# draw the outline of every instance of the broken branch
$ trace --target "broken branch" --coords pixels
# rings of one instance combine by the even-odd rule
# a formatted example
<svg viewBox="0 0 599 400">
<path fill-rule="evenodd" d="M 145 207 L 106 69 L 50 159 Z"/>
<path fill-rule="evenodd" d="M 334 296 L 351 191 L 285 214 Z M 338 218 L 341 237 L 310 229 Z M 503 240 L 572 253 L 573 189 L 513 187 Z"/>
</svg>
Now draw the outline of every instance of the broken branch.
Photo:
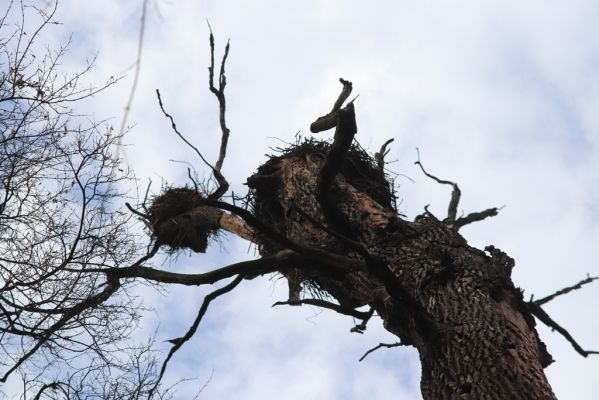
<svg viewBox="0 0 599 400">
<path fill-rule="evenodd" d="M 561 334 L 573 347 L 576 351 L 584 357 L 593 354 L 599 354 L 599 351 L 594 351 L 584 350 L 576 341 L 565 328 L 564 328 L 556 322 L 542 309 L 540 305 L 533 301 L 526 303 L 530 312 L 542 322 L 549 327 Z"/>
<path fill-rule="evenodd" d="M 561 289 L 550 295 L 545 297 L 538 300 L 531 300 L 532 303 L 533 301 L 536 305 L 540 306 L 552 300 L 557 297 L 568 293 L 574 290 L 580 289 L 582 286 L 592 282 L 599 279 L 599 277 L 595 277 L 587 276 L 588 277 L 571 286 Z"/>
<path fill-rule="evenodd" d="M 214 37 L 209 23 L 208 23 L 210 34 L 209 38 L 211 55 L 211 61 L 209 69 L 209 90 L 217 97 L 219 104 L 219 121 L 222 134 L 219 152 L 219 156 L 213 170 L 219 186 L 208 198 L 217 200 L 228 190 L 229 184 L 224 177 L 221 172 L 225 157 L 230 131 L 226 124 L 226 100 L 224 92 L 226 84 L 225 66 L 230 47 L 230 41 L 227 42 L 220 66 L 218 82 L 218 89 L 214 85 L 214 50 L 215 52 Z"/>
<path fill-rule="evenodd" d="M 293 306 L 306 304 L 329 309 L 341 314 L 351 316 L 363 320 L 369 318 L 371 314 L 353 309 L 353 308 L 344 307 L 338 304 L 330 302 L 325 300 L 319 299 L 302 299 L 295 301 L 282 301 L 274 303 L 272 307 L 284 305 L 289 305 Z"/>
<path fill-rule="evenodd" d="M 379 349 L 384 347 L 387 348 L 391 348 L 395 347 L 404 346 L 404 344 L 400 342 L 390 344 L 382 343 L 367 351 L 359 360 L 359 362 L 363 361 L 369 354 Z"/>
<path fill-rule="evenodd" d="M 471 223 L 480 221 L 490 217 L 497 216 L 499 208 L 493 207 L 480 212 L 475 212 L 471 213 L 464 217 L 460 217 L 455 221 L 454 228 L 457 232 L 461 227 Z"/>
<path fill-rule="evenodd" d="M 457 184 L 453 182 L 445 180 L 440 179 L 433 175 L 428 173 L 424 168 L 420 160 L 419 148 L 416 148 L 418 157 L 418 160 L 414 164 L 418 165 L 426 176 L 432 179 L 441 184 L 451 185 L 453 189 L 450 202 L 448 207 L 448 211 L 447 222 L 451 225 L 456 219 L 457 211 L 460 198 L 461 192 Z"/>
<path fill-rule="evenodd" d="M 316 133 L 334 128 L 337 124 L 337 115 L 343 104 L 347 99 L 351 93 L 352 89 L 352 83 L 341 78 L 338 80 L 343 84 L 343 88 L 338 98 L 334 104 L 333 109 L 329 113 L 324 116 L 319 117 L 318 119 L 311 124 L 310 129 L 312 133 Z"/>
<path fill-rule="evenodd" d="M 243 280 L 244 275 L 240 274 L 231 282 L 221 288 L 217 289 L 206 296 L 191 327 L 189 329 L 184 336 L 167 341 L 173 344 L 173 346 L 163 363 L 161 370 L 154 386 L 149 392 L 148 398 L 151 398 L 154 392 L 158 386 L 166 370 L 168 364 L 175 352 L 181 348 L 183 344 L 189 340 L 195 333 L 211 302 L 218 297 L 231 291 Z"/>
</svg>

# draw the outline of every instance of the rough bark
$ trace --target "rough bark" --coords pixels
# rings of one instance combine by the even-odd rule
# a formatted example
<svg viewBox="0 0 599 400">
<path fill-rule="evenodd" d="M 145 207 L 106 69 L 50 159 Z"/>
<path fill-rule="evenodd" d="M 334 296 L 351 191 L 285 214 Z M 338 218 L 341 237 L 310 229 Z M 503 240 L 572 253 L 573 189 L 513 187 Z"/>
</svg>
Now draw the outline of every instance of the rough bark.
<svg viewBox="0 0 599 400">
<path fill-rule="evenodd" d="M 398 336 L 403 344 L 413 345 L 418 349 L 422 363 L 422 394 L 424 399 L 555 399 L 542 369 L 552 361 L 536 332 L 534 320 L 523 301 L 521 291 L 515 287 L 510 278 L 513 261 L 498 249 L 489 246 L 485 252 L 470 246 L 453 226 L 426 213 L 412 221 L 401 219 L 393 208 L 389 189 L 380 168 L 369 169 L 359 165 L 361 153 L 353 147 L 331 185 L 329 202 L 336 204 L 336 211 L 344 220 L 342 225 L 329 217 L 317 197 L 319 178 L 329 150 L 326 144 L 312 142 L 269 160 L 247 181 L 255 196 L 254 215 L 296 243 L 364 261 L 366 268 L 347 267 L 343 276 L 332 276 L 326 268 L 306 268 L 302 265 L 283 271 L 290 283 L 290 301 L 297 301 L 299 290 L 307 288 L 331 295 L 346 309 L 371 305 L 384 322 L 386 329 Z M 262 235 L 259 239 L 262 256 L 277 254 L 284 246 Z M 380 176 L 363 176 L 377 170 Z"/>
</svg>

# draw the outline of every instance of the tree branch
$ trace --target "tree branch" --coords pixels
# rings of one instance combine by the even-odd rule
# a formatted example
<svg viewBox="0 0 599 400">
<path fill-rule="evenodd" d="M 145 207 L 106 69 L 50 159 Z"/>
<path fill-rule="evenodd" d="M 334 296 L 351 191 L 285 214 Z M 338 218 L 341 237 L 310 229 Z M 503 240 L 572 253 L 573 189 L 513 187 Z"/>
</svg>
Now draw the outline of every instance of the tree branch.
<svg viewBox="0 0 599 400">
<path fill-rule="evenodd" d="M 462 227 L 468 224 L 475 222 L 481 221 L 487 218 L 492 217 L 497 215 L 500 208 L 493 207 L 480 212 L 475 212 L 471 213 L 464 217 L 461 217 L 456 220 L 453 228 L 457 231 Z"/>
<path fill-rule="evenodd" d="M 382 172 L 384 172 L 384 166 L 385 162 L 384 160 L 385 156 L 389 153 L 390 149 L 387 149 L 387 146 L 394 141 L 394 137 L 386 141 L 381 147 L 379 151 L 374 154 L 374 158 L 377 162 L 378 169 Z"/>
<path fill-rule="evenodd" d="M 379 343 L 378 345 L 371 349 L 366 352 L 359 360 L 359 362 L 363 361 L 368 355 L 377 350 L 384 347 L 386 348 L 390 348 L 402 346 L 406 345 L 400 342 L 396 342 L 396 343 L 389 344 L 383 343 Z"/>
<path fill-rule="evenodd" d="M 595 354 L 599 354 L 599 351 L 594 351 L 584 350 L 576 341 L 565 328 L 564 328 L 556 322 L 542 309 L 540 305 L 535 302 L 529 302 L 525 304 L 527 304 L 528 308 L 533 315 L 542 322 L 549 327 L 561 334 L 573 347 L 578 353 L 585 357 L 589 355 Z"/>
<path fill-rule="evenodd" d="M 363 320 L 369 318 L 369 313 L 356 310 L 352 308 L 344 307 L 341 305 L 324 300 L 320 299 L 302 299 L 295 301 L 280 301 L 273 304 L 272 307 L 284 305 L 288 305 L 293 306 L 306 304 L 328 309 L 332 310 L 340 314 L 351 316 Z"/>
<path fill-rule="evenodd" d="M 168 364 L 174 353 L 180 349 L 184 343 L 188 341 L 195 333 L 211 302 L 218 297 L 227 293 L 234 289 L 243 280 L 244 275 L 240 274 L 231 282 L 221 288 L 217 289 L 206 296 L 198 312 L 198 314 L 195 320 L 184 336 L 169 340 L 173 345 L 162 365 L 159 375 L 153 388 L 149 392 L 148 398 L 151 398 L 154 392 L 158 386 L 166 370 Z"/>
<path fill-rule="evenodd" d="M 332 111 L 325 115 L 320 117 L 315 121 L 311 124 L 310 129 L 312 133 L 316 133 L 330 129 L 331 129 L 338 125 L 337 123 L 338 118 L 337 116 L 338 112 L 345 101 L 351 93 L 352 89 L 352 83 L 341 78 L 338 80 L 343 84 L 343 88 L 338 98 L 334 104 Z"/>
<path fill-rule="evenodd" d="M 418 160 L 414 164 L 418 165 L 426 176 L 434 180 L 440 184 L 451 185 L 453 189 L 450 202 L 448 208 L 447 223 L 452 224 L 455 222 L 457 213 L 458 206 L 461 194 L 461 192 L 457 184 L 453 182 L 445 180 L 440 179 L 435 176 L 428 173 L 424 168 L 420 160 L 419 148 L 417 150 Z"/>
<path fill-rule="evenodd" d="M 540 299 L 533 301 L 532 296 L 530 302 L 534 302 L 536 305 L 540 306 L 552 300 L 557 297 L 568 293 L 574 290 L 580 289 L 582 286 L 590 283 L 594 281 L 599 279 L 599 277 L 594 277 L 588 276 L 584 279 L 571 286 L 559 290 L 552 294 Z"/>
<path fill-rule="evenodd" d="M 222 60 L 220 66 L 218 84 L 219 82 L 218 90 L 214 85 L 214 53 L 215 49 L 214 42 L 214 37 L 209 22 L 208 24 L 210 32 L 209 38 L 211 54 L 211 63 L 209 69 L 209 87 L 211 92 L 217 97 L 219 104 L 219 121 L 222 134 L 219 152 L 219 156 L 213 170 L 219 186 L 213 193 L 209 195 L 209 198 L 216 200 L 220 199 L 228 190 L 229 184 L 220 171 L 224 162 L 230 131 L 226 124 L 226 100 L 224 92 L 226 85 L 225 64 L 229 53 L 230 45 L 229 40 L 227 42 Z"/>
</svg>

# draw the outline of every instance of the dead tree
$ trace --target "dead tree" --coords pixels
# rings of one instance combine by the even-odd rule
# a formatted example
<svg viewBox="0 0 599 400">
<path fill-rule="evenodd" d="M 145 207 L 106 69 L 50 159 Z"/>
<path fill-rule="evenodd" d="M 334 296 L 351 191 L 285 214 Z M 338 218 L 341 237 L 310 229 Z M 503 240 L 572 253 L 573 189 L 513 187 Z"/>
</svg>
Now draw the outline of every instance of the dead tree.
<svg viewBox="0 0 599 400">
<path fill-rule="evenodd" d="M 126 212 L 116 204 L 123 198 L 117 184 L 128 177 L 113 150 L 120 136 L 95 125 L 76 129 L 70 122 L 69 104 L 96 91 L 76 89 L 80 75 L 62 82 L 53 71 L 61 52 L 48 54 L 40 68 L 28 44 L 37 34 L 25 36 L 21 27 L 0 41 L 3 69 L 0 76 L 0 105 L 2 132 L 0 139 L 0 346 L 5 361 L 0 366 L 0 383 L 21 371 L 35 372 L 24 395 L 34 392 L 33 398 L 123 398 L 160 397 L 160 381 L 169 362 L 195 333 L 214 298 L 230 292 L 245 279 L 276 273 L 289 281 L 289 298 L 279 304 L 313 304 L 362 320 L 353 330 L 361 333 L 375 314 L 382 319 L 387 330 L 397 336 L 398 342 L 376 347 L 413 346 L 419 351 L 422 367 L 421 391 L 424 399 L 555 399 L 543 370 L 552 360 L 535 329 L 535 317 L 563 334 L 584 357 L 595 352 L 585 350 L 541 308 L 547 301 L 598 278 L 593 277 L 540 300 L 526 301 L 510 279 L 514 261 L 492 245 L 483 250 L 470 247 L 458 231 L 463 226 L 497 214 L 497 207 L 457 217 L 460 192 L 457 184 L 422 171 L 433 180 L 453 187 L 446 218 L 438 218 L 427 211 L 410 222 L 397 213 L 393 188 L 384 172 L 387 141 L 373 158 L 353 140 L 357 130 L 354 101 L 347 103 L 353 84 L 341 79 L 343 89 L 331 111 L 311 124 L 312 132 L 336 129 L 332 143 L 309 138 L 273 156 L 246 180 L 250 190 L 244 208 L 224 201 L 229 185 L 222 172 L 230 132 L 226 124 L 225 73 L 228 43 L 219 67 L 215 66 L 214 39 L 210 33 L 209 90 L 218 98 L 221 142 L 218 160 L 212 165 L 180 131 L 158 92 L 159 105 L 175 131 L 212 171 L 216 183 L 207 188 L 191 176 L 191 187 L 170 188 L 152 199 L 144 198 Z M 141 282 L 165 285 L 206 285 L 221 281 L 225 284 L 206 296 L 190 329 L 169 341 L 172 346 L 158 371 L 148 346 L 130 347 L 123 356 L 122 349 L 141 309 L 128 295 L 128 289 Z M 162 249 L 173 252 L 185 249 L 204 252 L 211 236 L 223 228 L 258 245 L 261 257 L 199 274 L 181 274 L 153 267 L 150 260 Z M 148 247 L 130 228 L 134 218 L 143 219 L 152 239 Z M 40 10 L 41 28 L 52 22 L 52 15 Z M 53 370 L 39 361 L 47 359 L 67 372 Z M 16 40 L 16 53 L 9 50 Z"/>
<path fill-rule="evenodd" d="M 352 83 L 341 79 L 343 89 L 330 112 L 316 120 L 310 127 L 313 133 L 335 128 L 333 143 L 311 139 L 296 144 L 271 157 L 247 181 L 250 191 L 247 207 L 239 207 L 219 200 L 227 189 L 220 171 L 229 134 L 224 117 L 225 60 L 229 50 L 228 44 L 220 67 L 219 88 L 214 88 L 214 41 L 211 33 L 212 64 L 209 69 L 210 87 L 219 100 L 222 137 L 220 157 L 213 170 L 218 183 L 215 189 L 202 193 L 190 188 L 171 188 L 155 198 L 145 217 L 157 244 L 175 249 L 188 248 L 202 253 L 210 236 L 222 228 L 258 245 L 262 257 L 201 274 L 185 275 L 138 266 L 104 271 L 112 279 L 141 278 L 164 283 L 200 285 L 231 279 L 227 285 L 207 296 L 194 323 L 183 336 L 171 340 L 173 346 L 162 368 L 195 332 L 212 299 L 234 289 L 243 279 L 271 273 L 281 273 L 289 282 L 289 299 L 276 304 L 312 304 L 363 320 L 352 330 L 361 332 L 374 312 L 382 319 L 387 330 L 398 337 L 398 343 L 376 347 L 413 346 L 419 351 L 422 367 L 421 391 L 424 399 L 554 399 L 554 395 L 544 373 L 544 368 L 553 361 L 537 332 L 535 318 L 561 332 L 581 355 L 597 354 L 579 346 L 567 331 L 554 322 L 541 307 L 546 301 L 596 279 L 592 277 L 542 300 L 526 301 L 521 290 L 510 280 L 515 261 L 496 247 L 489 246 L 482 250 L 469 246 L 459 232 L 461 227 L 498 214 L 496 207 L 459 217 L 457 213 L 461 192 L 456 183 L 440 179 L 425 170 L 419 158 L 416 162 L 427 176 L 439 183 L 452 186 L 447 216 L 439 219 L 427 210 L 412 221 L 402 218 L 395 207 L 395 192 L 384 171 L 384 158 L 389 140 L 373 158 L 354 139 L 357 129 L 354 102 L 344 105 L 352 90 Z M 178 130 L 171 115 L 167 113 L 158 92 L 162 110 L 171 121 L 175 132 L 192 147 Z"/>
</svg>

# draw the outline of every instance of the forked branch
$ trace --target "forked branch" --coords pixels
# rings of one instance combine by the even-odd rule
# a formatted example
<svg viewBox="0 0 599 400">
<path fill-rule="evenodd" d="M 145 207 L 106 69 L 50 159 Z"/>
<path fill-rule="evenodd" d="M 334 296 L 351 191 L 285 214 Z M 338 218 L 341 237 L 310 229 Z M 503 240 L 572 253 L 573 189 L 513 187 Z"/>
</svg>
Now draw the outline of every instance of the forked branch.
<svg viewBox="0 0 599 400">
<path fill-rule="evenodd" d="M 205 314 L 206 313 L 211 302 L 218 297 L 231 291 L 243 280 L 244 275 L 240 274 L 231 282 L 221 288 L 217 289 L 206 296 L 193 323 L 186 333 L 181 337 L 167 341 L 173 345 L 164 361 L 154 387 L 150 390 L 148 398 L 151 398 L 154 392 L 157 388 L 166 370 L 168 363 L 173 356 L 182 346 L 186 342 L 194 335 Z"/>
<path fill-rule="evenodd" d="M 210 24 L 208 24 L 210 32 L 209 38 L 211 55 L 211 63 L 209 69 L 209 87 L 211 92 L 217 97 L 219 104 L 219 121 L 222 134 L 218 159 L 213 169 L 216 180 L 217 179 L 219 186 L 208 198 L 217 200 L 228 190 L 229 184 L 224 177 L 221 172 L 225 157 L 230 131 L 226 124 L 226 100 L 224 92 L 226 85 L 225 65 L 229 53 L 230 45 L 228 40 L 221 62 L 218 79 L 218 89 L 214 85 L 214 53 L 215 51 L 214 38 Z"/>
<path fill-rule="evenodd" d="M 352 83 L 341 78 L 338 80 L 343 84 L 343 88 L 338 98 L 335 102 L 332 110 L 327 114 L 318 118 L 318 119 L 311 124 L 310 129 L 312 133 L 316 133 L 327 130 L 331 129 L 337 126 L 337 115 L 341 108 L 343 104 L 347 99 L 351 93 L 352 89 Z"/>
<path fill-rule="evenodd" d="M 404 346 L 404 344 L 400 342 L 399 342 L 389 344 L 383 343 L 379 343 L 378 345 L 371 349 L 366 352 L 359 360 L 359 362 L 363 361 L 368 355 L 377 350 L 384 347 L 385 348 L 391 348 L 395 347 Z"/>
<path fill-rule="evenodd" d="M 452 186 L 452 193 L 448 208 L 447 218 L 443 221 L 457 232 L 463 226 L 471 223 L 480 221 L 493 216 L 496 216 L 501 208 L 494 207 L 478 212 L 473 212 L 463 217 L 456 218 L 459 202 L 462 195 L 457 183 L 441 179 L 427 172 L 420 160 L 419 148 L 417 150 L 418 159 L 414 164 L 418 165 L 426 176 L 434 180 L 440 184 L 444 184 Z"/>
</svg>

